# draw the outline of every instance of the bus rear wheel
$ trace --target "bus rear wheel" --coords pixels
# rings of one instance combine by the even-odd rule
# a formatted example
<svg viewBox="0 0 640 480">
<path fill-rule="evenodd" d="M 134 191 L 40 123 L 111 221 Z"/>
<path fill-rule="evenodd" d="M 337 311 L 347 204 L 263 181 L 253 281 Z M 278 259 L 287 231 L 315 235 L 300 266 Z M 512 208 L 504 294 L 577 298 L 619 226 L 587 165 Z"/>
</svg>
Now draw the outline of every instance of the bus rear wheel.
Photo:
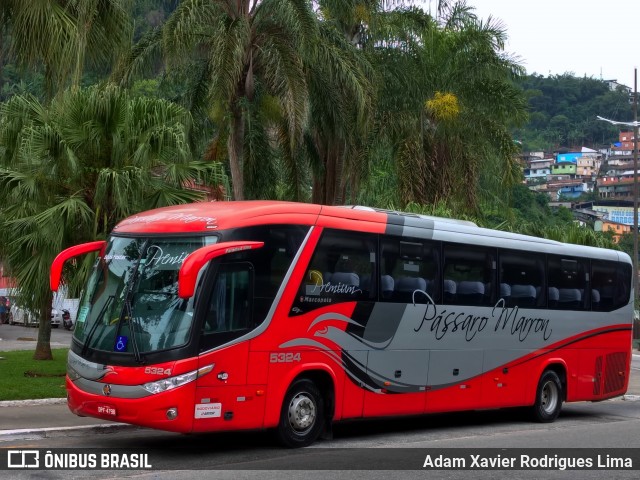
<svg viewBox="0 0 640 480">
<path fill-rule="evenodd" d="M 559 415 L 562 407 L 563 395 L 563 389 L 561 381 L 558 375 L 553 370 L 548 370 L 544 372 L 539 381 L 536 393 L 536 400 L 533 409 L 533 416 L 536 421 L 543 423 L 553 422 Z"/>
<path fill-rule="evenodd" d="M 277 432 L 279 440 L 287 447 L 296 448 L 307 446 L 313 443 L 321 433 L 324 422 L 324 401 L 316 385 L 308 379 L 302 379 L 293 383 L 287 392 L 283 403 Z"/>
</svg>

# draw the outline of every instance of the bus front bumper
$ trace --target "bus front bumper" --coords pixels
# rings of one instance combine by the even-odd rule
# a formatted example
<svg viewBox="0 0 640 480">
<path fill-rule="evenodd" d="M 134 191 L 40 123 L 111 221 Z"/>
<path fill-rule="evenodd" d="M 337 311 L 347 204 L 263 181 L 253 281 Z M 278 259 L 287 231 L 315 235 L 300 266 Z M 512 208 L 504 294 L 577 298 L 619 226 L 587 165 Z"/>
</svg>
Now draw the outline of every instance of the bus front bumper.
<svg viewBox="0 0 640 480">
<path fill-rule="evenodd" d="M 176 389 L 156 394 L 151 394 L 138 398 L 126 398 L 117 396 L 113 392 L 118 390 L 119 386 L 106 383 L 102 386 L 102 394 L 87 392 L 81 388 L 67 376 L 66 380 L 67 400 L 68 406 L 71 412 L 79 416 L 85 416 L 168 431 L 183 433 L 189 433 L 193 430 L 195 382 L 184 385 Z"/>
</svg>

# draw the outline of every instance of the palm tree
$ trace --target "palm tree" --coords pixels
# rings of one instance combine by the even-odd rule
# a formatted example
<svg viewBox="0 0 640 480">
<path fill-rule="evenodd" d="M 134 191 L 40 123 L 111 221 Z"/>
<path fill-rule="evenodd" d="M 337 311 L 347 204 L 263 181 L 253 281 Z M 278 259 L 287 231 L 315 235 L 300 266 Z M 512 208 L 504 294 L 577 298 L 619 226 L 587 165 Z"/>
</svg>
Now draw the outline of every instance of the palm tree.
<svg viewBox="0 0 640 480">
<path fill-rule="evenodd" d="M 192 109 L 206 113 L 220 122 L 219 131 L 209 150 L 217 155 L 227 150 L 235 200 L 245 199 L 245 165 L 247 142 L 251 139 L 263 138 L 259 145 L 265 145 L 264 124 L 252 122 L 262 102 L 277 107 L 286 126 L 289 142 L 285 147 L 292 151 L 301 140 L 308 121 L 309 95 L 303 67 L 303 53 L 305 48 L 317 35 L 317 23 L 309 1 L 302 0 L 185 0 L 180 4 L 160 30 L 152 33 L 135 47 L 120 77 L 126 81 L 149 65 L 149 60 L 161 52 L 170 67 L 189 68 L 192 81 Z M 256 127 L 264 131 L 252 131 Z"/>
<path fill-rule="evenodd" d="M 11 45 L 10 54 L 23 68 L 38 68 L 42 65 L 44 69 L 46 98 L 50 100 L 56 92 L 64 89 L 71 78 L 73 86 L 79 85 L 82 72 L 88 60 L 94 66 L 104 67 L 110 60 L 114 60 L 119 50 L 129 41 L 132 24 L 125 8 L 126 0 L 3 0 L 0 9 L 0 27 L 8 27 L 11 34 Z"/>
<path fill-rule="evenodd" d="M 105 237 L 120 219 L 140 210 L 197 200 L 203 194 L 182 188 L 186 183 L 195 182 L 213 186 L 222 182 L 219 165 L 193 160 L 189 144 L 190 114 L 183 108 L 164 100 L 141 97 L 131 98 L 126 91 L 112 85 L 101 88 L 73 89 L 55 98 L 49 106 L 45 106 L 32 96 L 15 96 L 0 106 L 0 205 L 0 226 L 3 232 L 2 253 L 17 278 L 24 304 L 40 312 L 40 330 L 34 358 L 51 358 L 49 313 L 51 306 L 51 293 L 48 288 L 46 274 L 55 255 L 67 246 Z"/>
<path fill-rule="evenodd" d="M 511 139 L 509 127 L 525 119 L 526 101 L 512 80 L 523 72 L 522 67 L 502 52 L 506 35 L 501 25 L 490 19 L 486 23 L 478 20 L 471 9 L 458 2 L 441 11 L 442 15 L 437 20 L 415 8 L 389 12 L 387 26 L 378 39 L 373 37 L 372 61 L 384 75 L 378 102 L 379 107 L 376 131 L 388 138 L 394 147 L 401 205 L 411 201 L 427 204 L 443 201 L 458 204 L 472 211 L 478 207 L 482 181 L 497 181 L 504 190 L 517 179 L 514 157 L 517 147 Z"/>
<path fill-rule="evenodd" d="M 12 13 L 12 2 L 6 1 L 8 2 L 0 2 L 0 94 L 2 93 L 3 87 L 3 69 L 6 56 L 6 51 L 7 49 L 4 41 Z"/>
<path fill-rule="evenodd" d="M 398 0 L 318 0 L 320 37 L 307 57 L 308 82 L 311 90 L 311 114 L 306 152 L 312 166 L 313 176 L 312 200 L 317 203 L 334 204 L 359 201 L 360 184 L 373 172 L 383 170 L 372 165 L 372 158 L 378 156 L 384 164 L 386 159 L 378 155 L 385 147 L 378 143 L 379 137 L 375 124 L 377 96 L 381 82 L 385 82 L 385 71 L 374 67 L 375 57 L 371 54 L 384 40 L 389 31 L 399 31 L 398 25 L 389 25 L 387 12 L 392 9 L 416 3 L 412 1 Z M 395 189 L 395 182 L 383 173 L 383 182 L 389 194 Z"/>
<path fill-rule="evenodd" d="M 318 39 L 306 49 L 304 63 L 310 94 L 310 120 L 304 143 L 298 158 L 305 158 L 312 167 L 313 178 L 312 187 L 312 199 L 315 203 L 332 204 L 345 202 L 350 192 L 356 189 L 362 174 L 363 162 L 366 158 L 366 141 L 374 114 L 376 73 L 358 43 L 365 21 L 374 11 L 379 1 L 349 1 L 344 2 L 326 1 L 319 2 Z"/>
<path fill-rule="evenodd" d="M 77 88 L 80 83 L 85 64 L 89 61 L 93 67 L 102 68 L 116 60 L 117 56 L 130 40 L 133 26 L 130 16 L 125 8 L 126 0 L 72 0 L 67 3 L 67 7 L 75 20 L 76 29 L 72 41 L 68 46 L 73 56 L 75 52 L 75 64 L 72 77 L 72 85 Z"/>
</svg>

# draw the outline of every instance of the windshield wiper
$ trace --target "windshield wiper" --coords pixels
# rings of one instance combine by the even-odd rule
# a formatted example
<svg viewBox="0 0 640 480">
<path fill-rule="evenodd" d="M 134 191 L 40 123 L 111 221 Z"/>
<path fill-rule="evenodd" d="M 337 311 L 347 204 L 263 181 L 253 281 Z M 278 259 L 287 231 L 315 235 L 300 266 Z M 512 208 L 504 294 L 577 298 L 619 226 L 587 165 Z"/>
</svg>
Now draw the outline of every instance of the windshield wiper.
<svg viewBox="0 0 640 480">
<path fill-rule="evenodd" d="M 132 348 L 134 356 L 136 362 L 144 365 L 145 361 L 141 355 L 137 344 L 136 335 L 136 330 L 141 328 L 135 319 L 133 315 L 131 303 L 128 298 L 125 302 L 125 315 L 127 316 L 129 323 L 129 328 L 131 333 L 132 341 Z"/>
<path fill-rule="evenodd" d="M 88 351 L 89 345 L 97 328 L 101 321 L 109 306 L 116 296 L 110 295 L 105 302 L 89 332 L 82 349 L 81 355 L 85 355 Z"/>
</svg>

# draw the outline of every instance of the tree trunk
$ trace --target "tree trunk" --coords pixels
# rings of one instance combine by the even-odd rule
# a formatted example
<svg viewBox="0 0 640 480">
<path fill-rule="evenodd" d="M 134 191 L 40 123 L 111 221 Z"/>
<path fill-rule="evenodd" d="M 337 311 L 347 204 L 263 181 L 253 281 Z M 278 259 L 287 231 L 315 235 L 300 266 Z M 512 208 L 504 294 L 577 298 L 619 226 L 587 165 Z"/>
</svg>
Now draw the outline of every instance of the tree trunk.
<svg viewBox="0 0 640 480">
<path fill-rule="evenodd" d="M 53 360 L 50 342 L 51 334 L 51 310 L 52 294 L 49 292 L 43 305 L 41 305 L 39 313 L 39 327 L 37 343 L 34 355 L 34 360 Z"/>
<path fill-rule="evenodd" d="M 358 197 L 357 192 L 360 181 L 359 174 L 352 172 L 350 180 L 349 203 L 353 205 L 358 205 Z M 346 192 L 345 197 L 346 199 Z"/>
<path fill-rule="evenodd" d="M 345 181 L 346 177 L 345 172 L 345 154 L 344 149 L 341 144 L 337 143 L 334 146 L 334 153 L 336 166 L 335 167 L 335 190 L 333 204 L 341 205 L 345 204 L 346 192 L 346 186 Z"/>
<path fill-rule="evenodd" d="M 329 205 L 333 205 L 335 201 L 336 187 L 336 176 L 337 160 L 335 155 L 336 151 L 335 146 L 331 145 L 327 150 L 326 160 L 325 179 L 324 183 L 325 185 L 325 202 Z"/>
<path fill-rule="evenodd" d="M 0 25 L 0 101 L 3 101 L 2 94 L 4 82 L 4 78 L 3 76 L 4 72 L 5 52 L 5 46 L 3 40 L 4 33 L 4 29 Z"/>
<path fill-rule="evenodd" d="M 80 8 L 77 29 L 76 59 L 72 82 L 72 87 L 74 90 L 79 88 L 81 81 L 85 63 L 85 57 L 89 33 L 92 28 L 92 25 L 95 17 L 92 14 L 93 9 L 98 7 L 97 6 L 95 1 L 90 3 L 86 0 L 78 4 Z"/>
<path fill-rule="evenodd" d="M 45 69 L 44 78 L 45 102 L 47 106 L 51 103 L 54 95 L 55 86 L 54 88 L 55 83 L 53 70 L 48 62 L 44 61 L 44 68 Z"/>
<path fill-rule="evenodd" d="M 326 204 L 326 191 L 325 187 L 326 165 L 326 160 L 327 152 L 324 144 L 316 133 L 313 138 L 317 153 L 322 162 L 322 167 L 313 172 L 312 202 L 318 204 Z"/>
<path fill-rule="evenodd" d="M 72 89 L 77 90 L 79 87 L 81 82 L 84 63 L 86 44 L 86 37 L 87 33 L 84 28 L 78 29 L 82 31 L 79 34 L 76 56 L 76 61 L 73 74 L 72 81 Z"/>
<path fill-rule="evenodd" d="M 234 200 L 244 200 L 244 190 L 243 167 L 242 163 L 244 147 L 244 120 L 241 108 L 236 101 L 232 106 L 231 110 L 232 114 L 232 122 L 231 129 L 228 141 L 228 146 L 230 169 Z"/>
<path fill-rule="evenodd" d="M 324 192 L 324 176 L 321 172 L 313 175 L 313 183 L 312 198 L 312 202 L 316 204 L 323 204 Z"/>
</svg>

